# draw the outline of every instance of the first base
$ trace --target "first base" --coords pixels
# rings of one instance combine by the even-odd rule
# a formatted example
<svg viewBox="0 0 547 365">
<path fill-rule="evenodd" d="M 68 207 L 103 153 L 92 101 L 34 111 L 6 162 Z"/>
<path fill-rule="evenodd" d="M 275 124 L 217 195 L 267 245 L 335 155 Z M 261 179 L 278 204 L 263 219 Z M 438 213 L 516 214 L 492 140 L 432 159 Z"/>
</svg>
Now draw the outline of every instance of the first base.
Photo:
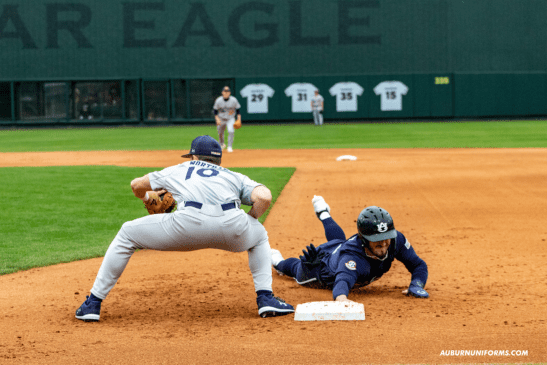
<svg viewBox="0 0 547 365">
<path fill-rule="evenodd" d="M 360 303 L 350 302 L 323 301 L 319 302 L 311 302 L 297 305 L 294 318 L 295 321 L 313 321 L 336 320 L 365 320 L 365 316 L 364 305 Z"/>
</svg>

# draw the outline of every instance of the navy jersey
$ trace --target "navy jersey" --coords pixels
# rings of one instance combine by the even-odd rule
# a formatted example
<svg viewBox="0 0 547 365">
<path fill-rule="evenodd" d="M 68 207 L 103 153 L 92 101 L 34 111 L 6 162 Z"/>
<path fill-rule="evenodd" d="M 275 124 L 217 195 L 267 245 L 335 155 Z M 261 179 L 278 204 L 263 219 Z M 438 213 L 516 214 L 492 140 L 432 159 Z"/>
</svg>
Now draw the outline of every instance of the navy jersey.
<svg viewBox="0 0 547 365">
<path fill-rule="evenodd" d="M 365 286 L 378 279 L 390 269 L 394 259 L 401 261 L 412 275 L 411 280 L 419 280 L 425 284 L 428 276 L 428 271 L 426 263 L 418 257 L 411 245 L 402 233 L 397 231 L 397 236 L 392 242 L 388 249 L 388 255 L 383 261 L 368 256 L 363 249 L 361 240 L 356 234 L 346 241 L 338 239 L 332 240 L 318 247 L 319 251 L 328 253 L 322 260 L 321 279 L 327 286 L 332 287 L 334 299 L 340 295 L 348 295 L 351 289 Z"/>
</svg>

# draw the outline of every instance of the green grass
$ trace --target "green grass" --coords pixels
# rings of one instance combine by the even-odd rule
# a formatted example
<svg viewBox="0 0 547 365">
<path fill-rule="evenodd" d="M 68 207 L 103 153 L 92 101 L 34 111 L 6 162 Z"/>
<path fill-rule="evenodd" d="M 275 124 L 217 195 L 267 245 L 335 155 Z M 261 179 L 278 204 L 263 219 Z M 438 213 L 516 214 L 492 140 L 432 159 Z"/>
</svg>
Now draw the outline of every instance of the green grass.
<svg viewBox="0 0 547 365">
<path fill-rule="evenodd" d="M 31 268 L 93 257 L 102 256 L 123 222 L 146 214 L 141 202 L 133 197 L 128 184 L 134 177 L 143 175 L 155 168 L 140 168 L 81 166 L 76 167 L 18 168 L 1 168 L 5 195 L 0 216 L 0 274 Z M 236 133 L 235 148 L 241 149 L 328 148 L 447 148 L 470 147 L 547 147 L 547 121 L 523 121 L 404 123 L 368 123 L 328 124 L 322 127 L 306 124 L 262 125 L 246 125 Z M 215 125 L 201 126 L 39 129 L 31 130 L 0 130 L 0 152 L 103 150 L 188 150 L 192 139 L 199 135 L 207 134 L 216 137 Z M 275 200 L 294 171 L 291 167 L 285 169 L 236 169 L 267 185 L 272 191 Z"/>
<path fill-rule="evenodd" d="M 1 169 L 5 193 L 0 212 L 0 275 L 36 267 L 102 256 L 123 223 L 143 216 L 147 213 L 141 201 L 133 196 L 129 184 L 132 179 L 143 175 L 158 168 L 135 168 L 108 166 L 77 166 L 75 167 L 21 167 Z M 239 168 L 234 170 L 243 173 L 269 187 L 275 201 L 294 172 L 294 168 Z M 269 210 L 259 219 L 263 223 Z"/>
<path fill-rule="evenodd" d="M 547 147 L 547 121 L 522 121 L 463 122 L 444 122 L 370 123 L 327 124 L 322 127 L 306 124 L 260 125 L 246 125 L 236 132 L 235 149 L 347 148 L 454 148 L 477 147 Z M 0 152 L 53 151 L 104 150 L 187 150 L 193 138 L 199 135 L 208 134 L 216 138 L 216 128 L 213 124 L 206 126 L 140 127 L 98 128 L 74 129 L 0 130 Z"/>
</svg>

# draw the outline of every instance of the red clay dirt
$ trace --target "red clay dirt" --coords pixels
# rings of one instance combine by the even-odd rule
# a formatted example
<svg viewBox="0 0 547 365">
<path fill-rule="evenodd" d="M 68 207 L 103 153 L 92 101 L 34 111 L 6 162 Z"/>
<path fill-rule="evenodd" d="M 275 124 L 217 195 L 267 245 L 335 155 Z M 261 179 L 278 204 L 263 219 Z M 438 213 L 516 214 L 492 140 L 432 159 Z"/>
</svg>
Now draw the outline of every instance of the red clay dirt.
<svg viewBox="0 0 547 365">
<path fill-rule="evenodd" d="M 411 299 L 401 294 L 411 279 L 403 265 L 397 261 L 390 272 L 372 285 L 351 293 L 349 298 L 365 304 L 366 321 L 295 322 L 293 315 L 267 319 L 258 317 L 252 280 L 247 264 L 247 255 L 210 250 L 187 253 L 137 252 L 108 298 L 104 301 L 100 323 L 85 323 L 74 319 L 74 312 L 89 293 L 102 258 L 30 270 L 0 277 L 0 364 L 254 364 L 523 363 L 547 361 L 547 278 L 545 268 L 547 257 L 547 149 L 330 149 L 322 150 L 238 150 L 224 157 L 224 167 L 267 166 L 295 166 L 296 170 L 265 222 L 271 246 L 280 250 L 285 257 L 298 256 L 305 245 L 324 243 L 323 229 L 310 204 L 314 194 L 323 195 L 332 208 L 332 214 L 348 235 L 354 234 L 356 217 L 366 205 L 382 206 L 393 215 L 397 229 L 403 232 L 429 267 L 428 300 Z M 90 165 L 155 166 L 159 168 L 182 162 L 181 151 L 104 152 L 0 153 L 0 166 Z M 330 291 L 301 288 L 293 280 L 274 274 L 274 293 L 294 305 L 305 302 L 332 300 Z M 488 356 L 489 351 L 527 351 L 527 356 Z M 486 351 L 485 355 L 450 356 L 452 350 Z M 336 157 L 350 153 L 358 160 L 337 162 Z"/>
</svg>

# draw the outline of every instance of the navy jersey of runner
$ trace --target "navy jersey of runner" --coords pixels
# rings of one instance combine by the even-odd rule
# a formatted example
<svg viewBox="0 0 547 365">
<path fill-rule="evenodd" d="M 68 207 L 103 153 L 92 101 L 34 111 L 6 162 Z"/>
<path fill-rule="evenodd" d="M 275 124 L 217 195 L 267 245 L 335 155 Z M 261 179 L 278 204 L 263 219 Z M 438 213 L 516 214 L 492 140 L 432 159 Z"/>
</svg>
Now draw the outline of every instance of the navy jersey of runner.
<svg viewBox="0 0 547 365">
<path fill-rule="evenodd" d="M 428 275 L 428 271 L 426 263 L 418 257 L 411 245 L 401 232 L 397 232 L 397 236 L 390 245 L 387 256 L 383 261 L 368 256 L 363 249 L 361 240 L 356 234 L 346 241 L 338 239 L 332 240 L 318 247 L 319 251 L 328 253 L 322 260 L 321 279 L 325 284 L 332 288 L 334 298 L 340 295 L 348 295 L 351 289 L 365 286 L 378 279 L 391 268 L 394 259 L 401 261 L 412 275 L 412 280 L 418 279 L 425 285 Z"/>
</svg>

